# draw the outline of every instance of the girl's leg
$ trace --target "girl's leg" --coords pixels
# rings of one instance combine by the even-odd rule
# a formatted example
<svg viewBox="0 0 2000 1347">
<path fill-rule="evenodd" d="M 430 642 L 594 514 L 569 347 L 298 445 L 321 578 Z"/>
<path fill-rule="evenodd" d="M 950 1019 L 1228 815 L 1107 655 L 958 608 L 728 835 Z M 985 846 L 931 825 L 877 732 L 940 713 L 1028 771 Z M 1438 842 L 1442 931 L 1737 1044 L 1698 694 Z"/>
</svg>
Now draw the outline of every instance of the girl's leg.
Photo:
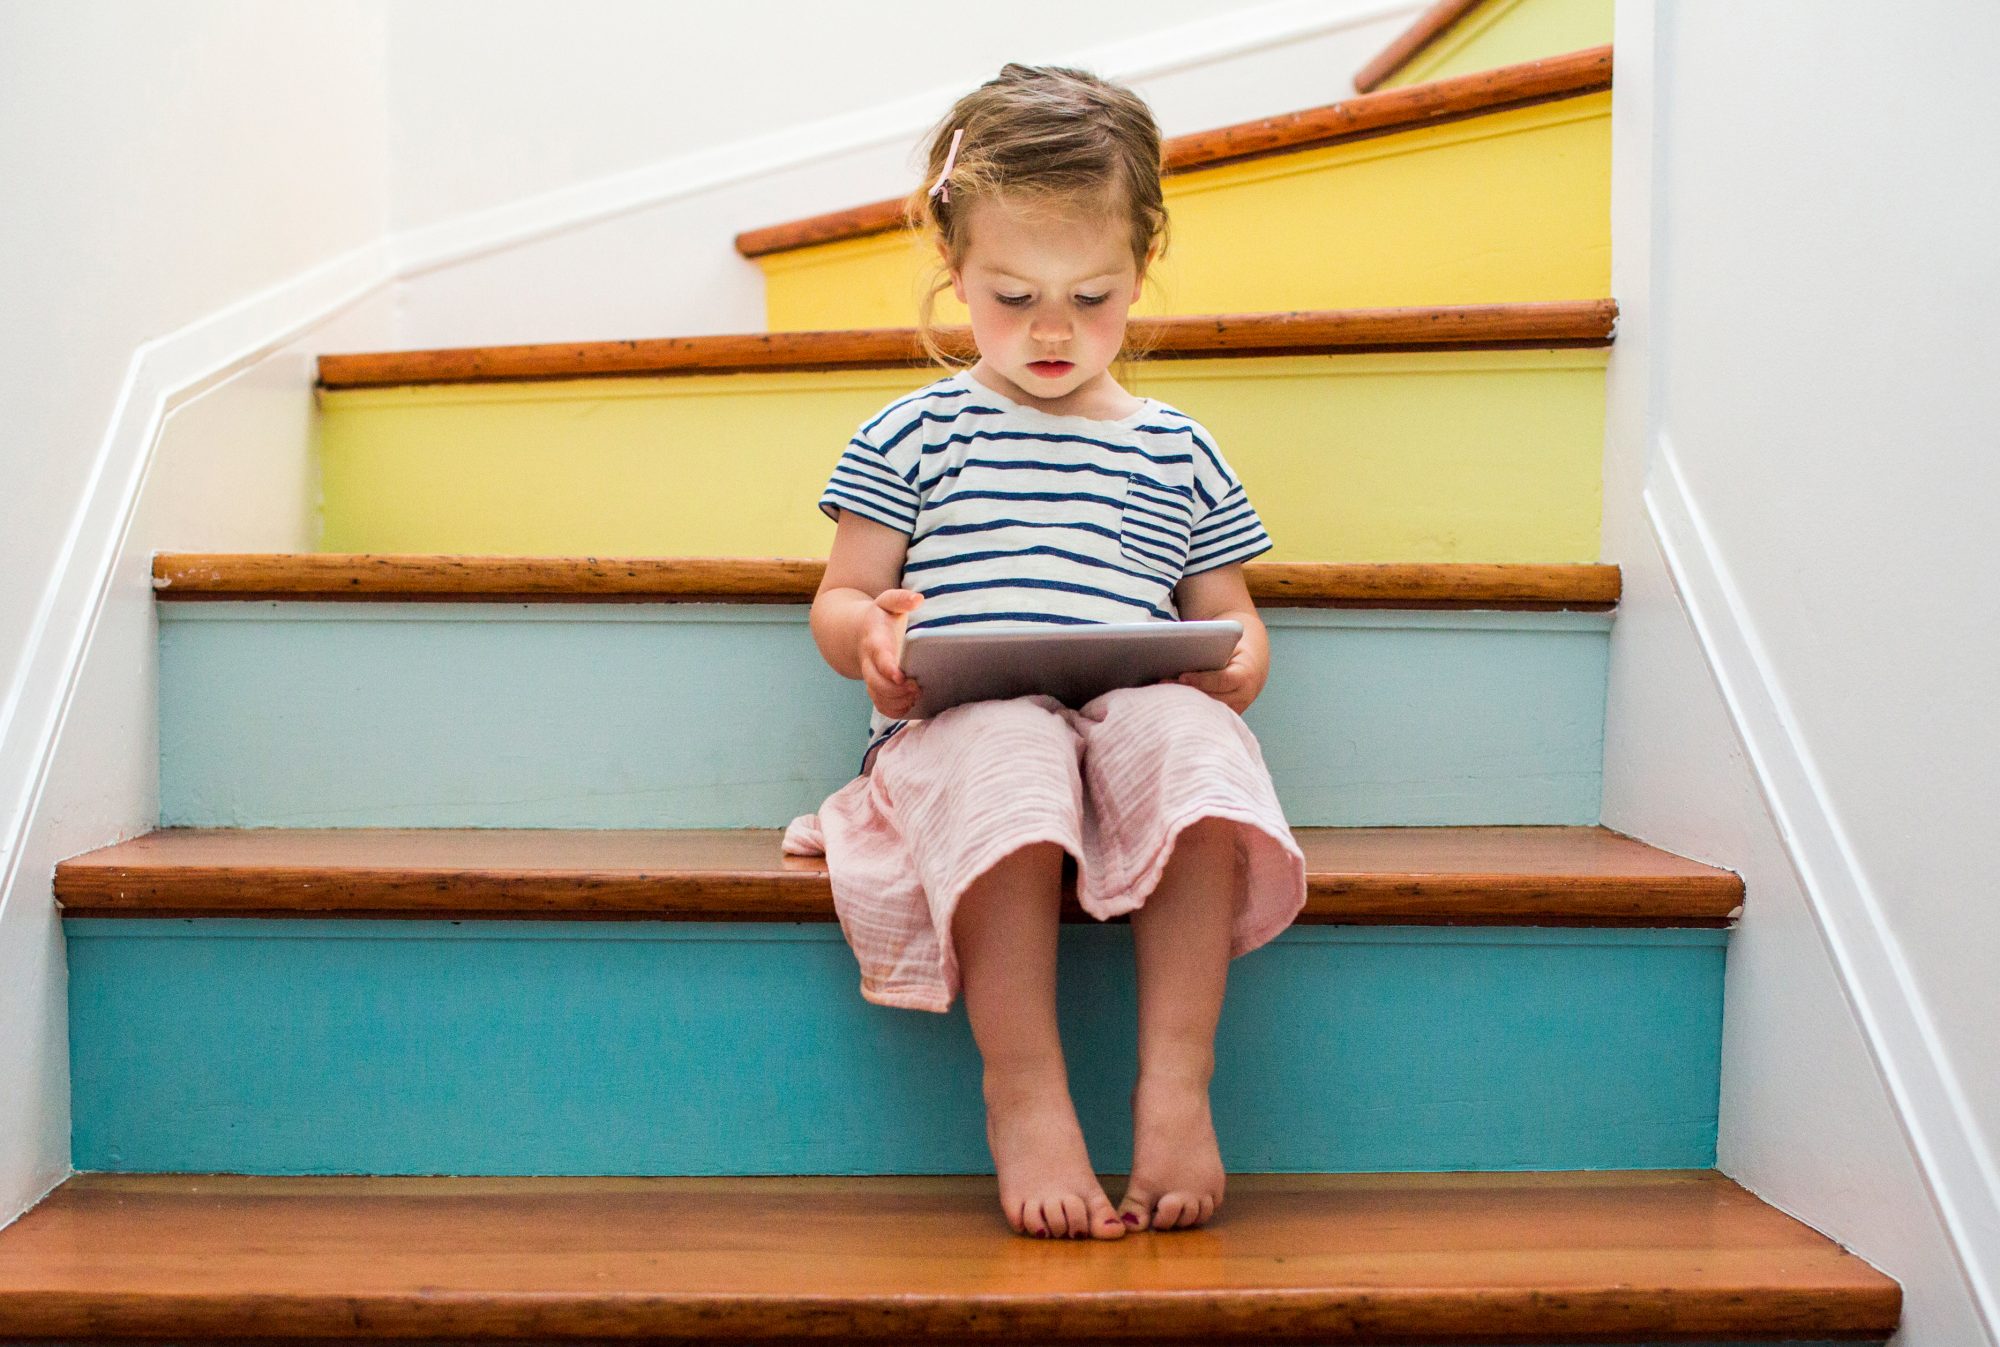
<svg viewBox="0 0 2000 1347">
<path fill-rule="evenodd" d="M 1056 1017 L 1056 953 L 1063 849 L 1052 843 L 1036 843 L 1013 852 L 974 882 L 962 895 L 951 922 L 969 1020 L 983 1059 L 988 1140 L 998 1172 L 1003 1212 L 1017 1234 L 1115 1238 L 1126 1231 L 1093 1172 L 1069 1090 Z"/>
<path fill-rule="evenodd" d="M 1211 816 L 1182 830 L 1156 889 L 1132 915 L 1137 965 L 1139 1032 L 1139 1075 L 1133 1098 L 1134 1139 L 1132 1171 L 1119 1215 L 1136 1229 L 1167 1229 L 1206 1222 L 1222 1201 L 1225 1176 L 1210 1112 L 1209 1087 L 1214 1067 L 1214 1036 L 1224 995 L 1230 947 L 1237 824 Z"/>
</svg>

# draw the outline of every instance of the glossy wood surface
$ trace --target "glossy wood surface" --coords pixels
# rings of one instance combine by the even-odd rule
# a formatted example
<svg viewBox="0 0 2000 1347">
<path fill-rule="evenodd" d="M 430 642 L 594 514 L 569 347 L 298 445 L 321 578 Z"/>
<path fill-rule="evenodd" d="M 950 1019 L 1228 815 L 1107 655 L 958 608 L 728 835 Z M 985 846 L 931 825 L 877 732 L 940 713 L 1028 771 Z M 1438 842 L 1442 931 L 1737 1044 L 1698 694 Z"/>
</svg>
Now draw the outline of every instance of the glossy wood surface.
<svg viewBox="0 0 2000 1347">
<path fill-rule="evenodd" d="M 819 559 L 524 557 L 318 553 L 240 554 L 157 553 L 152 564 L 156 598 L 172 601 L 279 599 L 303 601 L 810 603 L 825 570 Z M 1273 607 L 1471 608 L 1530 610 L 1603 610 L 1615 606 L 1620 592 L 1620 570 L 1606 564 L 1449 563 L 1396 564 L 1249 562 L 1243 571 L 1254 600 Z"/>
<path fill-rule="evenodd" d="M 1170 175 L 1249 159 L 1404 131 L 1505 109 L 1600 91 L 1612 86 L 1613 50 L 1607 46 L 1372 94 L 1327 105 L 1172 138 L 1163 144 L 1163 171 Z M 894 198 L 738 234 L 737 251 L 748 258 L 887 232 L 903 227 L 903 198 Z"/>
<path fill-rule="evenodd" d="M 54 891 L 66 917 L 319 916 L 831 921 L 835 917 L 823 858 L 782 855 L 777 830 L 164 829 L 59 863 Z M 1308 923 L 1459 924 L 1719 925 L 1739 911 L 1743 889 L 1739 876 L 1667 853 L 1601 827 L 1475 827 L 1467 828 L 1310 828 L 1294 830 L 1308 865 Z M 1066 883 L 1065 919 L 1086 921 Z"/>
<path fill-rule="evenodd" d="M 1479 7 L 1486 0 L 1440 0 L 1418 16 L 1416 20 L 1355 75 L 1354 87 L 1364 95 L 1373 91 L 1386 79 L 1461 19 Z"/>
<path fill-rule="evenodd" d="M 545 1338 L 870 1341 L 1422 1342 L 1884 1337 L 1899 1321 L 1900 1287 L 1859 1259 L 1711 1171 L 1528 1174 L 1234 1175 L 1220 1214 L 1205 1228 L 1098 1243 L 1015 1238 L 999 1218 L 992 1178 L 459 1178 L 76 1175 L 0 1236 L 0 1336 L 213 1335 L 230 1338 Z"/>
<path fill-rule="evenodd" d="M 841 331 L 771 332 L 620 341 L 538 344 L 320 356 L 319 386 L 332 389 L 401 385 L 779 370 L 816 370 L 921 366 L 927 362 L 915 328 L 873 328 Z M 1152 359 L 1370 351 L 1600 347 L 1611 342 L 1616 316 L 1616 301 L 1606 300 L 1184 316 L 1133 320 L 1132 345 Z M 969 330 L 950 328 L 938 332 L 947 351 L 970 352 Z"/>
</svg>

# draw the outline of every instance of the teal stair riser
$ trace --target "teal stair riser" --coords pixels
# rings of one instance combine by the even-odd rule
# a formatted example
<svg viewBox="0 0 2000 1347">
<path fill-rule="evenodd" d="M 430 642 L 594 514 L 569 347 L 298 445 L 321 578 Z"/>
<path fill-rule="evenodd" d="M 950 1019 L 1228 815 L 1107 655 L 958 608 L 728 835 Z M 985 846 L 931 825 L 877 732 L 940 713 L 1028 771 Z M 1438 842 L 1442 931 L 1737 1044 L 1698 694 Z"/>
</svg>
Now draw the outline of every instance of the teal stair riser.
<svg viewBox="0 0 2000 1347">
<path fill-rule="evenodd" d="M 232 604 L 160 605 L 161 822 L 167 826 L 774 827 L 815 808 L 857 770 L 868 709 L 862 686 L 832 673 L 813 647 L 803 606 Z M 1257 734 L 1293 825 L 1596 824 L 1599 811 L 1609 620 L 1608 614 L 1270 610 L 1273 676 L 1245 718 Z"/>
<path fill-rule="evenodd" d="M 70 919 L 68 933 L 75 1168 L 143 1172 L 557 1174 L 988 1173 L 977 1056 L 960 1002 L 948 1016 L 871 1006 L 859 999 L 857 966 L 834 925 Z M 1725 931 L 1296 927 L 1232 964 L 1213 1094 L 1226 1161 L 1239 1172 L 1711 1167 L 1715 1158 Z M 1129 925 L 1066 927 L 1058 985 L 1072 1087 L 1100 1170 L 1127 1167 L 1135 1016 Z"/>
</svg>

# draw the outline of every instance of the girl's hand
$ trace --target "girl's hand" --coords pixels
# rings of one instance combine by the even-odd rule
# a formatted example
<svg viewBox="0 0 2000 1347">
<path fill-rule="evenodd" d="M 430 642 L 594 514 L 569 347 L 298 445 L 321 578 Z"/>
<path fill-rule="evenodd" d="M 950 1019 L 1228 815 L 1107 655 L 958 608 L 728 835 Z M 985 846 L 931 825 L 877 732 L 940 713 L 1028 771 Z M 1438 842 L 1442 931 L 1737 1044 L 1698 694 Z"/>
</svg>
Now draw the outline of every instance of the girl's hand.
<svg viewBox="0 0 2000 1347">
<path fill-rule="evenodd" d="M 901 671 L 898 651 L 909 614 L 923 602 L 923 594 L 907 589 L 888 589 L 877 595 L 864 623 L 858 645 L 859 662 L 871 703 L 884 715 L 892 719 L 905 717 L 919 695 L 919 685 Z"/>
<path fill-rule="evenodd" d="M 1197 688 L 1221 701 L 1241 715 L 1255 699 L 1265 683 L 1265 673 L 1245 641 L 1239 641 L 1226 665 L 1220 670 L 1184 673 L 1173 681 Z"/>
</svg>

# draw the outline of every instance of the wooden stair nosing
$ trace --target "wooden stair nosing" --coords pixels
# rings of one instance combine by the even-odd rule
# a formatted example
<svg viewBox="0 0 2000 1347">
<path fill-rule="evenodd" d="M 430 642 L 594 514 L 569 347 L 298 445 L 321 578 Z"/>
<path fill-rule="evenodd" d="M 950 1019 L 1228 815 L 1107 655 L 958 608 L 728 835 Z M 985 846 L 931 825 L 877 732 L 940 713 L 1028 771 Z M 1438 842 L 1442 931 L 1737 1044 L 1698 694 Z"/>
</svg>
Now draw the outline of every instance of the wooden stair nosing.
<svg viewBox="0 0 2000 1347">
<path fill-rule="evenodd" d="M 1163 174 L 1174 175 L 1241 161 L 1388 135 L 1602 91 L 1613 86 L 1613 48 L 1608 45 L 1392 90 L 1365 93 L 1336 103 L 1170 138 L 1163 145 Z M 743 232 L 734 240 L 739 254 L 751 258 L 892 232 L 904 227 L 904 198 L 898 197 Z"/>
<path fill-rule="evenodd" d="M 421 385 L 677 376 L 780 371 L 799 372 L 910 367 L 932 369 L 914 327 L 705 335 L 688 337 L 323 355 L 317 359 L 322 391 Z M 1417 351 L 1590 348 L 1611 344 L 1618 307 L 1611 299 L 1210 315 L 1185 315 L 1132 320 L 1132 347 L 1138 358 L 1152 360 Z M 973 351 L 968 328 L 954 327 L 937 332 L 944 349 L 968 356 Z"/>
<path fill-rule="evenodd" d="M 1375 91 L 1381 84 L 1441 37 L 1462 19 L 1481 6 L 1487 0 L 1440 0 L 1427 9 L 1359 72 L 1353 81 L 1358 92 L 1365 94 Z"/>
<path fill-rule="evenodd" d="M 254 600 L 424 602 L 811 603 L 824 573 L 824 560 L 796 558 L 654 558 L 473 556 L 449 554 L 286 553 L 272 554 L 157 553 L 153 560 L 155 598 L 177 602 Z M 1336 563 L 1248 561 L 1243 568 L 1252 599 L 1269 607 L 1608 611 L 1620 599 L 1620 568 L 1600 563 Z"/>
<path fill-rule="evenodd" d="M 780 830 L 304 829 L 164 829 L 58 863 L 53 891 L 65 917 L 183 917 L 508 918 L 583 920 L 833 921 L 835 916 L 824 859 L 782 855 Z M 1717 927 L 1740 912 L 1744 885 L 1736 874 L 1668 853 L 1601 827 L 1532 826 L 1455 828 L 1295 828 L 1307 864 L 1308 900 L 1300 922 L 1318 924 Z M 1065 881 L 1064 920 L 1089 921 L 1075 902 L 1073 876 Z"/>
<path fill-rule="evenodd" d="M 503 1178 L 76 1174 L 0 1235 L 0 1336 L 11 1339 L 444 1340 L 673 1340 L 853 1343 L 937 1341 L 1151 1342 L 1567 1342 L 1885 1337 L 1898 1326 L 1902 1288 L 1883 1273 L 1713 1171 L 1600 1171 L 1580 1173 L 1230 1175 L 1228 1201 L 1201 1231 L 1131 1235 L 1117 1242 L 1025 1242 L 1004 1226 L 992 1176 L 740 1178 Z"/>
</svg>

